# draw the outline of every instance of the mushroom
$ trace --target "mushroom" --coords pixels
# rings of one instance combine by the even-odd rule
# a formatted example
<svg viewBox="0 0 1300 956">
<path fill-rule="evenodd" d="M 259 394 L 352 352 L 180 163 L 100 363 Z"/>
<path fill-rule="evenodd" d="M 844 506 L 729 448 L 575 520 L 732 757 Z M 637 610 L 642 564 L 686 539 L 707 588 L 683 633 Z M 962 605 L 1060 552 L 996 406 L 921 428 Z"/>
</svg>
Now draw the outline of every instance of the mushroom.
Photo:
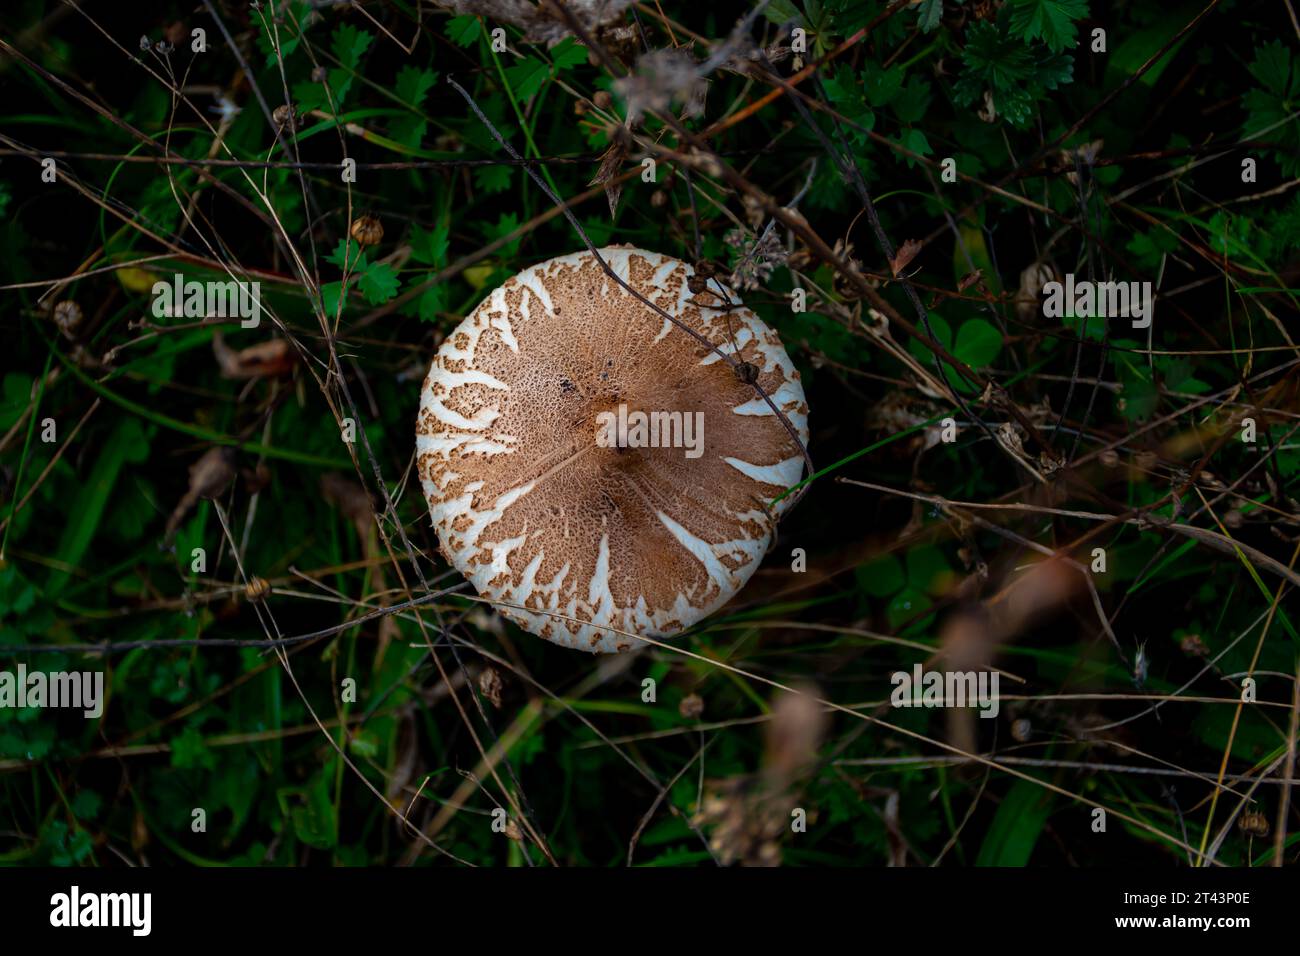
<svg viewBox="0 0 1300 956">
<path fill-rule="evenodd" d="M 671 322 L 610 277 L 590 250 L 564 255 L 527 268 L 493 291 L 441 344 L 424 383 L 416 431 L 417 467 L 443 554 L 504 616 L 553 643 L 594 652 L 625 652 L 642 636 L 671 636 L 725 605 L 753 574 L 772 540 L 775 523 L 792 499 L 773 500 L 799 481 L 803 471 L 808 412 L 798 373 L 776 334 L 715 279 L 695 293 L 694 268 L 678 259 L 618 244 L 597 251 L 616 276 L 682 325 Z M 687 327 L 717 347 L 710 350 Z"/>
</svg>

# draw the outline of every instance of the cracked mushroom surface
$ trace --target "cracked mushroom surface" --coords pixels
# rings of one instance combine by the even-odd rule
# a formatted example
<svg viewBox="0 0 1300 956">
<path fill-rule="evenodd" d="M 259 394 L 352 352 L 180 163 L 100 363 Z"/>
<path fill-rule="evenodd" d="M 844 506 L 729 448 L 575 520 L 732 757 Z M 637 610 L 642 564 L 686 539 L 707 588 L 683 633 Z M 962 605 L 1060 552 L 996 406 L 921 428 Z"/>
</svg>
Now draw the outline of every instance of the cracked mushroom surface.
<svg viewBox="0 0 1300 956">
<path fill-rule="evenodd" d="M 443 554 L 484 597 L 507 604 L 498 611 L 528 631 L 566 647 L 608 653 L 630 650 L 639 635 L 662 637 L 684 629 L 724 605 L 756 571 L 789 499 L 771 500 L 800 480 L 805 462 L 798 445 L 764 399 L 722 357 L 642 303 L 606 274 L 594 254 L 584 250 L 526 268 L 491 293 L 441 344 L 424 384 L 416 430 L 417 468 Z M 746 308 L 721 308 L 737 297 L 713 278 L 698 295 L 687 287 L 694 268 L 678 259 L 623 245 L 598 250 L 615 274 L 656 305 L 743 363 L 807 445 L 807 409 L 799 375 L 775 332 Z M 620 405 L 628 428 L 617 430 Z"/>
</svg>

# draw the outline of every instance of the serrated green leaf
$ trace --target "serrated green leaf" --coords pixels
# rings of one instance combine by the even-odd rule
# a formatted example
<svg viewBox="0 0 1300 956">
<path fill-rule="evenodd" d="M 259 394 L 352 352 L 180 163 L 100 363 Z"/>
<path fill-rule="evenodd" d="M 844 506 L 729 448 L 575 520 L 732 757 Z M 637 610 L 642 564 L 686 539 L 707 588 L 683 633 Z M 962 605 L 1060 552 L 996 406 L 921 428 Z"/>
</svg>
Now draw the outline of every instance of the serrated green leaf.
<svg viewBox="0 0 1300 956">
<path fill-rule="evenodd" d="M 437 75 L 434 71 L 407 66 L 399 72 L 395 85 L 395 93 L 403 102 L 415 108 L 420 107 L 429 89 L 436 83 Z"/>
<path fill-rule="evenodd" d="M 940 24 L 943 12 L 943 0 L 921 0 L 917 10 L 917 24 L 923 32 L 928 33 L 933 32 Z"/>
<path fill-rule="evenodd" d="M 520 61 L 505 69 L 505 76 L 516 98 L 521 102 L 529 100 L 540 90 L 543 84 L 550 76 L 550 65 L 539 59 L 532 57 L 524 57 Z"/>
<path fill-rule="evenodd" d="M 468 48 L 476 42 L 482 30 L 482 24 L 477 16 L 467 14 L 452 17 L 447 23 L 446 33 L 451 42 L 462 48 Z"/>
<path fill-rule="evenodd" d="M 358 280 L 357 286 L 368 303 L 375 305 L 385 303 L 395 295 L 400 285 L 400 279 L 393 267 L 386 263 L 377 262 L 369 265 Z"/>
<path fill-rule="evenodd" d="M 1077 29 L 1073 22 L 1088 15 L 1087 0 L 1011 0 L 1010 30 L 1013 34 L 1028 40 L 1042 40 L 1051 51 L 1056 52 L 1077 45 Z"/>
<path fill-rule="evenodd" d="M 439 223 L 430 230 L 425 230 L 419 227 L 413 227 L 409 241 L 412 248 L 412 258 L 419 263 L 439 268 L 444 264 L 449 242 L 449 229 L 447 224 Z"/>
</svg>

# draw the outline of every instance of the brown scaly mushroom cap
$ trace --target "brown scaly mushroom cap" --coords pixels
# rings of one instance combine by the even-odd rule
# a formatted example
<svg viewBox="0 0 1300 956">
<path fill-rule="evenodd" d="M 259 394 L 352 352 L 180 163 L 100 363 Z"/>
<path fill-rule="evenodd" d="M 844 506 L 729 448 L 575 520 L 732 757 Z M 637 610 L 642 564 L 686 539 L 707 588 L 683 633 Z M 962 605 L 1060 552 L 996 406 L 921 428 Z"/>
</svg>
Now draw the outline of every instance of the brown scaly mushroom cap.
<svg viewBox="0 0 1300 956">
<path fill-rule="evenodd" d="M 772 409 L 722 357 L 642 303 L 606 274 L 592 252 L 582 251 L 533 265 L 497 288 L 441 344 L 423 388 L 417 427 L 418 469 L 443 554 L 486 598 L 521 607 L 498 610 L 530 632 L 567 647 L 609 653 L 630 650 L 636 635 L 663 636 L 684 629 L 725 604 L 755 571 L 772 538 L 773 522 L 791 502 L 771 500 L 800 479 L 804 462 L 801 450 Z M 723 301 L 739 301 L 714 279 L 697 295 L 687 288 L 694 269 L 680 260 L 628 246 L 610 246 L 598 253 L 627 285 L 726 352 L 755 367 L 747 370 L 807 444 L 807 407 L 797 371 L 774 331 L 744 307 L 722 310 Z M 684 447 L 611 447 L 598 441 L 621 404 L 630 412 L 681 412 L 683 422 L 703 422 L 702 442 Z"/>
</svg>

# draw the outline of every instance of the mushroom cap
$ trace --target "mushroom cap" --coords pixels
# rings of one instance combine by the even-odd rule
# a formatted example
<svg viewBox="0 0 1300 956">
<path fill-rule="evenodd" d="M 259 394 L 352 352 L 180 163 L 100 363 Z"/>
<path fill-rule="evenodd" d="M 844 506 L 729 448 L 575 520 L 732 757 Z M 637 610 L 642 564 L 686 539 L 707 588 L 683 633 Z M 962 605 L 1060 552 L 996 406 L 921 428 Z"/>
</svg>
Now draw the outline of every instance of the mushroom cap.
<svg viewBox="0 0 1300 956">
<path fill-rule="evenodd" d="M 416 430 L 417 467 L 443 554 L 501 613 L 530 632 L 567 647 L 612 654 L 639 643 L 631 635 L 666 636 L 690 626 L 726 603 L 752 575 L 770 545 L 775 522 L 791 500 L 771 501 L 802 477 L 803 453 L 771 406 L 718 354 L 636 298 L 606 274 L 594 254 L 585 250 L 530 266 L 496 289 L 442 342 L 424 384 Z M 687 287 L 694 268 L 680 260 L 626 245 L 597 250 L 616 275 L 648 300 L 741 362 L 807 445 L 807 411 L 799 375 L 775 332 L 745 307 L 724 308 L 735 295 L 714 279 L 697 295 Z M 612 447 L 596 439 L 621 404 L 634 423 L 634 412 L 661 413 L 660 444 L 675 436 L 677 447 Z M 702 429 L 695 444 L 686 423 Z"/>
</svg>

